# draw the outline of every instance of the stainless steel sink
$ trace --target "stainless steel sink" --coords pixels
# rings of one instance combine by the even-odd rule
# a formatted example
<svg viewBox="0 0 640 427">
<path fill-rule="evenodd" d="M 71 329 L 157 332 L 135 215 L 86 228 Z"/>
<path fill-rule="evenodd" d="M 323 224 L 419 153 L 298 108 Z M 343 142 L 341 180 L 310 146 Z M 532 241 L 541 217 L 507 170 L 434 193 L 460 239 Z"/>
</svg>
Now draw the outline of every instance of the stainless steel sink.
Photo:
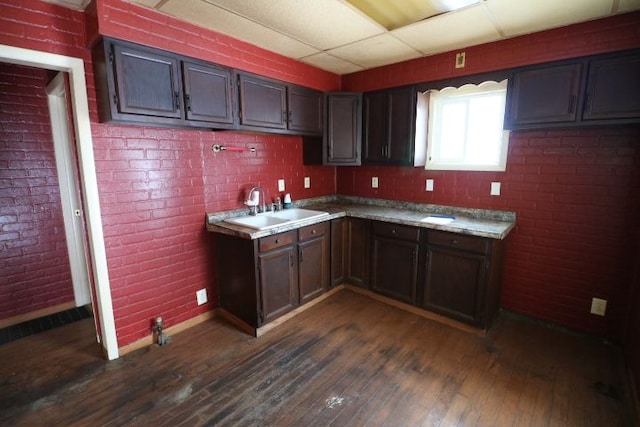
<svg viewBox="0 0 640 427">
<path fill-rule="evenodd" d="M 260 231 L 284 225 L 293 225 L 295 223 L 330 215 L 328 212 L 297 208 L 293 208 L 280 211 L 263 213 L 255 216 L 246 216 L 226 219 L 224 222 Z"/>
</svg>

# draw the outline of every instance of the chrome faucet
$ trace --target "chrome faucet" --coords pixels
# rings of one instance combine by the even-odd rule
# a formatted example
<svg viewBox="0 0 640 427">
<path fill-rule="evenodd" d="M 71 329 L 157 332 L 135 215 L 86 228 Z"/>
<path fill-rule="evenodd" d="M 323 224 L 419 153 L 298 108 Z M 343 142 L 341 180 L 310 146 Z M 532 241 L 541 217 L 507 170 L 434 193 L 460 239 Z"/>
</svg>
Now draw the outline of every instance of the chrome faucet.
<svg viewBox="0 0 640 427">
<path fill-rule="evenodd" d="M 263 187 L 259 186 L 254 186 L 249 190 L 248 195 L 248 200 L 244 202 L 249 206 L 250 213 L 248 214 L 252 215 L 256 215 L 260 212 L 266 212 L 265 193 Z M 254 199 L 252 194 L 257 191 L 260 192 L 258 196 L 259 200 L 255 203 L 253 203 Z M 261 201 L 261 211 L 258 205 Z"/>
</svg>

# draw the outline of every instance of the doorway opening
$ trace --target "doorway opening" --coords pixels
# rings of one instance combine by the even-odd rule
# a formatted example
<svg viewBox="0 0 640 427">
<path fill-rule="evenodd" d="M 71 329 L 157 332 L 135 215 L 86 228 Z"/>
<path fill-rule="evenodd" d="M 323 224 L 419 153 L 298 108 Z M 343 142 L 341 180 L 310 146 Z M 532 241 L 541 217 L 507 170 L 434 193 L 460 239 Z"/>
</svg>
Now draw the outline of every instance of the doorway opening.
<svg viewBox="0 0 640 427">
<path fill-rule="evenodd" d="M 115 327 L 102 226 L 88 107 L 87 91 L 85 80 L 84 63 L 82 59 L 53 54 L 10 46 L 0 45 L 0 62 L 22 65 L 66 73 L 69 79 L 69 89 L 72 125 L 67 127 L 67 137 L 73 130 L 76 142 L 78 173 L 80 180 L 80 190 L 79 200 L 69 203 L 72 223 L 77 210 L 81 210 L 78 217 L 82 217 L 83 212 L 86 223 L 86 235 L 87 249 L 82 245 L 68 245 L 81 252 L 85 252 L 87 256 L 85 261 L 80 261 L 78 269 L 82 271 L 82 262 L 84 262 L 84 274 L 88 275 L 87 265 L 90 264 L 93 275 L 93 289 L 95 293 L 91 296 L 91 287 L 74 289 L 74 297 L 76 301 L 93 300 L 95 316 L 97 341 L 102 345 L 105 356 L 110 360 L 119 357 Z M 52 86 L 50 102 L 59 103 L 60 93 Z M 66 105 L 64 109 L 56 108 L 57 113 L 52 110 L 51 114 L 62 114 L 67 117 Z M 65 232 L 75 235 L 74 226 Z M 75 237 L 84 242 L 82 233 Z M 67 140 L 66 149 L 73 150 Z M 64 73 L 57 77 L 64 81 Z M 71 257 L 76 258 L 77 253 Z"/>
</svg>

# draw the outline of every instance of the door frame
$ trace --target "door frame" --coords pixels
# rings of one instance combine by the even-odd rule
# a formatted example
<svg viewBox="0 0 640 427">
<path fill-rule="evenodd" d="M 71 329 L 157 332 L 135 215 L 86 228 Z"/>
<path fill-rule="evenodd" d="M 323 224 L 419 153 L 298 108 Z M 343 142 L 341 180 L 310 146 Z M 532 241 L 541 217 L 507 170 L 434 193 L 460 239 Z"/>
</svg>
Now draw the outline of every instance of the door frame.
<svg viewBox="0 0 640 427">
<path fill-rule="evenodd" d="M 108 360 L 117 359 L 119 355 L 110 286 L 99 198 L 89 112 L 84 63 L 82 59 L 45 52 L 5 45 L 0 45 L 0 61 L 14 64 L 65 72 L 69 74 L 71 104 L 77 148 L 78 165 L 89 249 L 89 257 L 92 267 L 95 291 L 96 319 L 100 327 L 98 339 Z"/>
</svg>

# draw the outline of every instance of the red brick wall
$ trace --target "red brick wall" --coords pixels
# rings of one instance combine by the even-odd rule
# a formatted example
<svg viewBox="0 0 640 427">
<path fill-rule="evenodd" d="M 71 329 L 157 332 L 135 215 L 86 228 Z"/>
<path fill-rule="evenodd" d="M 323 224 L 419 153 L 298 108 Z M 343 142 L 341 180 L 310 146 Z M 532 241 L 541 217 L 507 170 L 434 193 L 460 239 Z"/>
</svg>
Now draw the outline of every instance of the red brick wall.
<svg viewBox="0 0 640 427">
<path fill-rule="evenodd" d="M 150 319 L 161 314 L 169 327 L 209 310 L 215 305 L 217 284 L 213 258 L 210 252 L 211 236 L 204 230 L 204 216 L 207 211 L 241 208 L 241 191 L 251 184 L 261 184 L 271 195 L 277 190 L 277 179 L 285 178 L 288 192 L 296 199 L 335 193 L 335 168 L 303 167 L 301 137 L 262 135 L 246 133 L 198 131 L 98 124 L 92 67 L 84 33 L 87 26 L 90 41 L 95 38 L 95 24 L 90 15 L 97 16 L 100 33 L 232 66 L 283 80 L 324 90 L 336 90 L 339 86 L 339 77 L 223 36 L 202 30 L 119 0 L 102 0 L 96 9 L 88 8 L 89 25 L 85 25 L 83 14 L 38 1 L 24 0 L 0 0 L 0 43 L 85 58 L 94 147 L 118 342 L 122 346 L 148 335 Z M 258 147 L 257 153 L 211 153 L 213 143 Z M 210 303 L 201 307 L 196 306 L 195 291 L 207 287 Z M 303 190 L 303 176 L 311 176 L 311 189 Z"/>
<path fill-rule="evenodd" d="M 0 63 L 0 272 L 0 320 L 28 313 L 74 300 L 66 243 L 47 100 L 46 87 L 48 76 L 45 70 Z"/>
</svg>

